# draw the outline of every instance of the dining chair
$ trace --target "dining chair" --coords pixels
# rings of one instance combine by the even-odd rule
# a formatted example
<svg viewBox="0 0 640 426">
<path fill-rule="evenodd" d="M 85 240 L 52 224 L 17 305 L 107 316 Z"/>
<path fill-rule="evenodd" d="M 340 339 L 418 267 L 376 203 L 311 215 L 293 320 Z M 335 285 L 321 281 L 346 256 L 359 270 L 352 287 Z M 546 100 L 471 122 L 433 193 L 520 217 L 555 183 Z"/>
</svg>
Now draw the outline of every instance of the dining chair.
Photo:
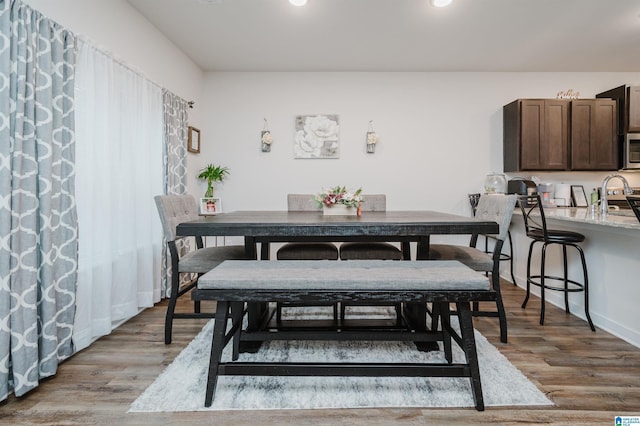
<svg viewBox="0 0 640 426">
<path fill-rule="evenodd" d="M 365 260 L 369 259 L 386 260 L 403 260 L 403 250 L 388 242 L 370 241 L 359 241 L 357 242 L 345 242 L 340 247 L 340 260 Z M 361 206 L 361 211 L 365 214 L 367 212 L 386 211 L 386 194 L 369 194 L 363 196 L 364 201 Z M 351 302 L 349 303 L 341 303 L 340 308 L 340 315 L 341 319 L 345 319 L 346 311 L 346 306 L 357 305 L 361 305 L 357 303 Z M 400 319 L 401 315 L 401 305 L 395 303 L 397 318 Z"/>
<path fill-rule="evenodd" d="M 541 305 L 539 325 L 544 325 L 545 307 L 545 289 L 564 292 L 565 312 L 569 315 L 569 292 L 584 292 L 584 310 L 587 321 L 592 331 L 596 331 L 590 316 L 589 309 L 588 275 L 586 262 L 583 250 L 579 244 L 585 240 L 585 235 L 577 232 L 558 229 L 548 229 L 542 201 L 539 195 L 519 195 L 518 200 L 523 216 L 526 235 L 532 239 L 529 249 L 527 261 L 527 272 L 526 295 L 521 307 L 525 308 L 529 299 L 531 285 L 539 286 L 540 290 Z M 553 244 L 560 245 L 562 249 L 563 277 L 552 275 L 546 272 L 546 259 L 547 248 Z M 581 283 L 568 278 L 568 266 L 567 247 L 573 247 L 579 255 L 582 267 L 583 279 Z M 536 275 L 531 274 L 532 253 L 536 243 L 541 243 L 540 272 Z M 552 285 L 547 282 L 562 282 L 562 285 Z"/>
<path fill-rule="evenodd" d="M 495 244 L 491 253 L 486 253 L 484 248 L 477 248 L 478 238 L 477 234 L 472 235 L 469 246 L 438 244 L 432 244 L 429 248 L 429 260 L 457 260 L 476 271 L 490 273 L 492 286 L 496 293 L 496 310 L 486 311 L 475 305 L 472 312 L 474 316 L 498 317 L 500 325 L 500 338 L 502 342 L 507 343 L 507 324 L 506 315 L 500 291 L 500 264 L 502 249 L 509 228 L 516 203 L 516 195 L 492 194 L 482 194 L 479 199 L 475 212 L 475 217 L 483 220 L 496 221 L 499 225 L 499 233 L 495 236 Z"/>
<path fill-rule="evenodd" d="M 632 209 L 638 220 L 640 221 L 640 197 L 638 196 L 626 196 L 627 201 Z"/>
<path fill-rule="evenodd" d="M 276 255 L 277 260 L 338 260 L 339 254 L 338 248 L 334 243 L 328 242 L 292 242 L 286 243 L 277 250 Z M 313 211 L 317 211 L 321 213 L 322 209 L 314 199 L 314 194 L 287 194 L 287 210 L 291 212 L 300 211 L 304 212 Z M 313 306 L 333 306 L 333 311 L 334 321 L 338 316 L 338 303 L 319 303 L 312 305 L 280 302 L 276 304 L 276 320 L 280 323 L 282 316 L 282 309 L 286 307 Z"/>
<path fill-rule="evenodd" d="M 175 312 L 176 305 L 178 298 L 187 293 L 197 285 L 199 277 L 217 266 L 225 260 L 245 260 L 250 258 L 245 253 L 245 246 L 204 247 L 202 237 L 176 237 L 176 227 L 179 223 L 192 221 L 200 218 L 195 198 L 191 194 L 184 195 L 159 195 L 154 197 L 162 225 L 170 256 L 171 278 L 170 296 L 165 319 L 165 344 L 170 344 L 172 339 L 172 327 L 174 319 L 191 318 L 215 318 L 215 313 L 201 313 L 200 301 L 194 301 L 194 313 L 179 313 Z M 192 249 L 188 238 L 195 238 L 196 247 Z"/>
<path fill-rule="evenodd" d="M 401 249 L 390 243 L 386 242 L 360 241 L 358 242 L 349 242 L 343 243 L 340 247 L 340 260 L 364 260 L 369 259 L 392 260 L 400 260 L 404 257 Z M 386 194 L 369 194 L 363 196 L 364 201 L 361 206 L 362 213 L 380 211 L 386 211 Z"/>
<path fill-rule="evenodd" d="M 509 270 L 513 285 L 517 287 L 517 284 L 514 273 L 513 257 L 513 243 L 510 231 L 508 229 L 507 234 L 507 240 L 509 247 L 509 252 L 505 253 L 501 252 L 500 259 L 501 262 L 509 262 Z M 469 193 L 468 196 L 473 215 L 475 216 L 476 211 L 477 207 L 481 194 L 479 193 Z M 489 241 L 495 239 L 493 235 L 483 235 L 485 244 L 484 245 L 485 253 L 490 254 L 494 251 L 489 249 Z"/>
</svg>

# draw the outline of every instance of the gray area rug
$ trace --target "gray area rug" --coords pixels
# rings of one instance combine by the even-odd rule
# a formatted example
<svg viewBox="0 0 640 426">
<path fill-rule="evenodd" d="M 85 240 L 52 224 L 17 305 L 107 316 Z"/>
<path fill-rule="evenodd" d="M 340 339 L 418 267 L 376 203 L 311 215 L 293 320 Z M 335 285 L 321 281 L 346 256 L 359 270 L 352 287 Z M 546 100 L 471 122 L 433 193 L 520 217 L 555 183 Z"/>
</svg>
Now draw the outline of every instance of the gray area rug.
<svg viewBox="0 0 640 426">
<path fill-rule="evenodd" d="M 474 407 L 469 378 L 405 378 L 321 377 L 268 377 L 220 376 L 213 405 L 209 408 L 204 407 L 206 380 L 214 320 L 212 320 L 130 407 L 130 412 L 164 412 L 226 410 L 305 409 L 393 407 Z M 424 363 L 445 362 L 442 352 L 419 352 L 411 342 L 366 342 L 282 341 L 264 344 L 256 354 L 241 354 L 240 361 L 341 362 L 382 362 Z M 515 406 L 554 405 L 549 399 L 476 330 L 475 334 L 478 352 L 485 406 Z M 464 353 L 454 344 L 454 362 L 464 362 Z M 379 310 L 361 313 L 362 318 L 382 314 Z M 223 360 L 230 360 L 230 344 L 223 355 Z"/>
</svg>

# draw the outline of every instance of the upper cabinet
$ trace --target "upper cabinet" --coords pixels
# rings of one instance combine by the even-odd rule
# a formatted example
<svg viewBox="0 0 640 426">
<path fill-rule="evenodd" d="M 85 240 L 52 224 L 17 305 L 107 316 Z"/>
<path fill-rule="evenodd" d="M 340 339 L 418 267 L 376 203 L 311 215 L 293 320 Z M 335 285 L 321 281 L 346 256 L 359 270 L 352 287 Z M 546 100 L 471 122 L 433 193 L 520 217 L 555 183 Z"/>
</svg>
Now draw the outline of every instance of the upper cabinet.
<svg viewBox="0 0 640 426">
<path fill-rule="evenodd" d="M 504 172 L 532 170 L 566 170 L 568 166 L 569 132 L 569 101 L 552 99 L 521 99 L 504 106 L 503 111 L 504 137 Z"/>
<path fill-rule="evenodd" d="M 596 98 L 612 99 L 617 102 L 617 131 L 618 135 L 623 135 L 629 132 L 640 132 L 640 87 L 622 85 L 606 91 L 596 94 Z"/>
<path fill-rule="evenodd" d="M 617 124 L 616 101 L 611 99 L 583 99 L 571 101 L 571 141 L 570 146 L 571 158 L 570 165 L 572 170 L 615 170 L 619 168 L 619 145 L 617 135 Z"/>
<path fill-rule="evenodd" d="M 628 115 L 628 125 L 627 132 L 640 132 L 640 87 L 636 86 L 632 86 L 628 88 L 628 111 L 626 112 Z"/>
<path fill-rule="evenodd" d="M 553 99 L 519 99 L 503 107 L 504 141 L 504 172 L 529 171 L 598 170 L 618 170 L 618 150 L 616 105 L 615 101 L 603 99 L 577 100 Z"/>
</svg>

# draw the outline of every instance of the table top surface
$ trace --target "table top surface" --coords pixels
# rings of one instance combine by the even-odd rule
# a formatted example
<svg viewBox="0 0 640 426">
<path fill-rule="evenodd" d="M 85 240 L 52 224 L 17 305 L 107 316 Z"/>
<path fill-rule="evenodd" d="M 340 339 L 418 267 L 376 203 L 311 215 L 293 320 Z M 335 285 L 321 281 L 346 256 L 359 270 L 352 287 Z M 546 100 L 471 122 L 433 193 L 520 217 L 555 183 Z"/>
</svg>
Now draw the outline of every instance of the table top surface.
<svg viewBox="0 0 640 426">
<path fill-rule="evenodd" d="M 315 212 L 263 211 L 238 211 L 211 216 L 206 216 L 194 221 L 181 223 L 177 227 L 177 234 L 181 236 L 197 235 L 202 236 L 230 236 L 234 235 L 255 236 L 336 236 L 357 235 L 406 236 L 416 236 L 436 234 L 462 234 L 479 233 L 494 234 L 499 232 L 498 223 L 469 217 L 434 211 L 399 211 L 363 212 L 362 216 L 339 216 L 323 215 L 321 211 Z"/>
</svg>

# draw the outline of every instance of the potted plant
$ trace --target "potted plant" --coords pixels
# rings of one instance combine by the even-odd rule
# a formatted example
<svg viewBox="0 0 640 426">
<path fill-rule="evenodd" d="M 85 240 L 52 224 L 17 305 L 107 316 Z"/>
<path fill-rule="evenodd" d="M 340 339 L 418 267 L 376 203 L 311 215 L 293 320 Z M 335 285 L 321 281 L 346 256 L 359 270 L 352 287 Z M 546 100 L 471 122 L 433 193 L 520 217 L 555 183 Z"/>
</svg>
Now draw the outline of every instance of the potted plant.
<svg viewBox="0 0 640 426">
<path fill-rule="evenodd" d="M 226 167 L 210 164 L 203 168 L 198 176 L 199 179 L 207 179 L 207 190 L 204 197 L 208 198 L 213 197 L 213 184 L 217 182 L 223 182 L 229 173 L 229 169 Z"/>
</svg>

